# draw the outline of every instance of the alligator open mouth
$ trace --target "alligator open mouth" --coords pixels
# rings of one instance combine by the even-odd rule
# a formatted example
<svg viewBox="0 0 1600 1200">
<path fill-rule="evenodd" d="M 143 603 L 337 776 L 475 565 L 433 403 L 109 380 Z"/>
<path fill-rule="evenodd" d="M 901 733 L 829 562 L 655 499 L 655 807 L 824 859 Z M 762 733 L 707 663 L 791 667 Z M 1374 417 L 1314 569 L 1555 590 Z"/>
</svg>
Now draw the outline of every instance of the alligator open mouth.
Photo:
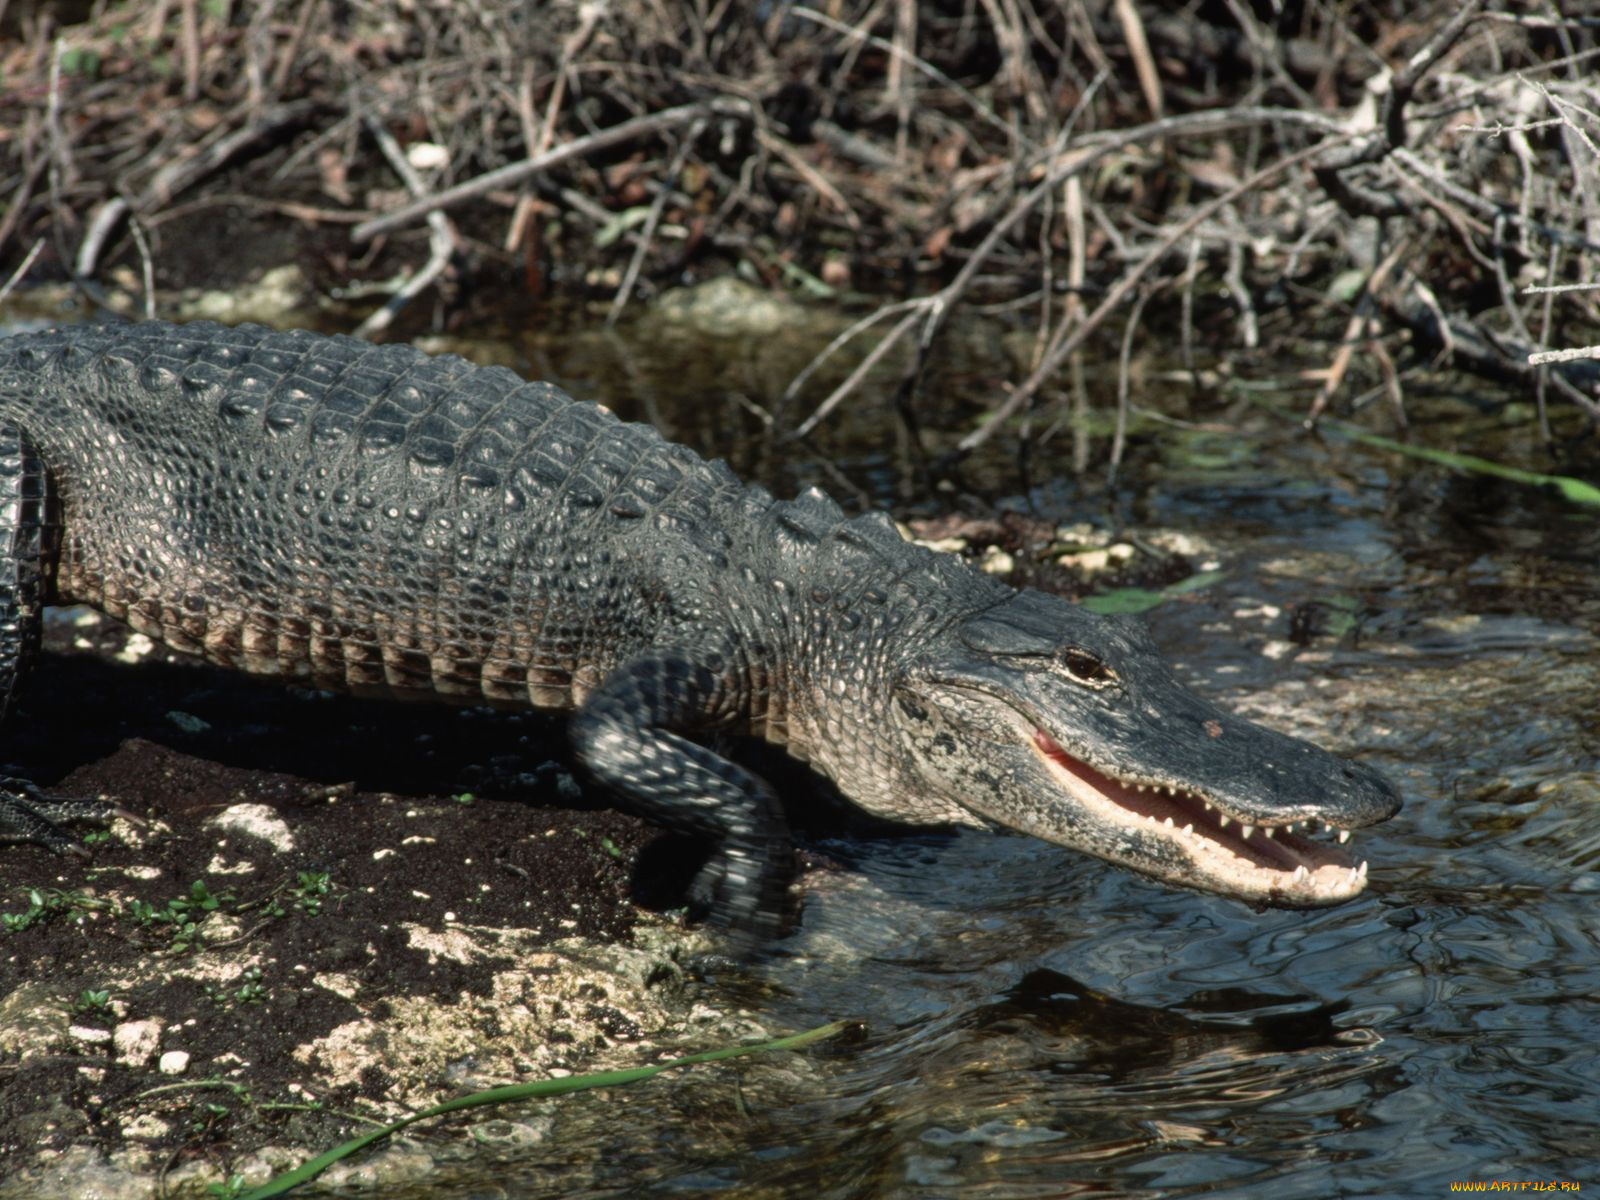
<svg viewBox="0 0 1600 1200">
<path fill-rule="evenodd" d="M 1225 894 L 1282 905 L 1327 905 L 1350 899 L 1362 891 L 1367 881 L 1367 863 L 1356 865 L 1337 847 L 1296 835 L 1294 821 L 1275 825 L 1248 822 L 1205 796 L 1162 781 L 1114 778 L 1067 754 L 1044 730 L 1035 728 L 1032 740 L 1034 749 L 1058 784 L 1102 825 L 1160 839 L 1187 861 L 1171 863 L 1171 872 L 1130 857 L 1125 864 L 1162 877 Z M 1345 843 L 1350 830 L 1330 824 L 1325 827 Z"/>
</svg>

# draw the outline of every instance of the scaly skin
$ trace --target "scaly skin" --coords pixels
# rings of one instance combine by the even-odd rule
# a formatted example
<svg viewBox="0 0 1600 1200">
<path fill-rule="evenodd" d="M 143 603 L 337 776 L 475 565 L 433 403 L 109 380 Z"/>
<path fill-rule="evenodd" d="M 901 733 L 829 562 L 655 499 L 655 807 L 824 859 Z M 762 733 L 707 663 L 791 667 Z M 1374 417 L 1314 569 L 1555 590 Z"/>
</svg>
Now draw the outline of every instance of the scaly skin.
<svg viewBox="0 0 1600 1200">
<path fill-rule="evenodd" d="M 1291 822 L 1347 829 L 1387 819 L 1400 802 L 1381 775 L 1212 707 L 1177 683 L 1134 622 L 1098 617 L 1052 596 L 1011 589 L 953 559 L 905 543 L 881 513 L 848 520 L 820 491 L 782 502 L 655 433 L 499 368 L 303 332 L 152 323 L 28 334 L 0 342 L 0 699 L 7 698 L 36 645 L 41 604 L 87 603 L 170 645 L 220 665 L 336 689 L 568 711 L 575 755 L 594 777 L 649 820 L 709 837 L 718 847 L 696 889 L 720 923 L 764 937 L 783 927 L 791 855 L 783 813 L 767 784 L 706 745 L 718 733 L 764 736 L 829 776 L 863 809 L 891 821 L 993 823 L 1073 846 L 1174 883 L 1265 902 L 1318 905 L 1354 896 L 1366 879 L 1336 847 L 1291 835 Z M 55 821 L 69 815 L 18 782 L 0 783 L 0 829 L 59 848 L 67 844 Z"/>
</svg>

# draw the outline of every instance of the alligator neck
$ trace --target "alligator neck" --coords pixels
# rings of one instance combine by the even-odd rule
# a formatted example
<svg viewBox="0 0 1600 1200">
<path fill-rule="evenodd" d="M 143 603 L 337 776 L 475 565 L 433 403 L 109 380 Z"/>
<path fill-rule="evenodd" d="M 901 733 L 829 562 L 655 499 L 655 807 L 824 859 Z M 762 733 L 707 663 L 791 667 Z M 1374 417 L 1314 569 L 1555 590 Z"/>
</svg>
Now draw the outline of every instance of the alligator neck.
<svg viewBox="0 0 1600 1200">
<path fill-rule="evenodd" d="M 741 567 L 726 617 L 742 658 L 746 731 L 784 749 L 832 779 L 866 810 L 902 819 L 908 802 L 897 786 L 904 752 L 886 719 L 898 657 L 971 614 L 996 604 L 1013 593 L 1000 582 L 975 572 L 957 558 L 908 543 L 881 512 L 848 519 L 822 494 L 810 491 L 793 501 L 771 501 L 760 488 L 750 493 L 765 502 L 753 519 L 742 523 L 751 544 L 746 555 L 735 546 L 735 561 L 760 562 L 769 570 Z M 930 801 L 926 822 L 971 822 L 973 815 L 955 805 Z"/>
</svg>

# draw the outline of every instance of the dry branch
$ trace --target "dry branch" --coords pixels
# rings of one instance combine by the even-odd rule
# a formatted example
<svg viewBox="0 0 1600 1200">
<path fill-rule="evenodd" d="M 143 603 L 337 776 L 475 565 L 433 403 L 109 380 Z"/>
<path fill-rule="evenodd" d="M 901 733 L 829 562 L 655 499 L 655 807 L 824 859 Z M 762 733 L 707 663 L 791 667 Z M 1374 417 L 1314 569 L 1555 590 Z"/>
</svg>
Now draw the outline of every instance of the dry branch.
<svg viewBox="0 0 1600 1200">
<path fill-rule="evenodd" d="M 351 235 L 358 243 L 404 226 L 430 213 L 519 183 L 564 162 L 594 154 L 645 136 L 714 116 L 749 119 L 752 108 L 744 101 L 726 98 L 690 104 L 642 116 L 550 149 L 529 159 L 497 168 L 456 186 L 415 201 L 385 215 L 359 224 Z"/>
<path fill-rule="evenodd" d="M 426 214 L 430 230 L 430 257 L 424 267 L 412 275 L 383 306 L 367 317 L 353 332 L 355 336 L 368 339 L 388 328 L 406 305 L 446 271 L 454 254 L 457 240 L 454 232 L 443 213 L 436 210 Z M 374 121 L 369 121 L 369 129 L 392 167 L 413 195 L 422 197 L 426 191 L 422 180 L 392 136 Z"/>
<path fill-rule="evenodd" d="M 1266 182 L 1322 152 L 1327 147 L 1318 145 L 1272 164 L 1242 183 L 1203 206 L 1170 233 L 1131 270 L 1124 273 L 1100 304 L 1069 333 L 1057 339 L 1041 363 L 986 420 L 984 424 L 957 442 L 957 451 L 964 455 L 979 447 L 1019 409 L 1028 402 L 1073 351 L 1078 349 L 1159 263 L 1215 212 L 1263 186 Z"/>
<path fill-rule="evenodd" d="M 51 5 L 22 20 L 23 37 L 0 46 L 1 270 L 43 242 L 26 273 L 96 281 L 113 264 L 160 280 L 175 230 L 203 209 L 248 206 L 250 220 L 311 223 L 341 271 L 410 276 L 406 296 L 473 272 L 521 273 L 529 296 L 573 290 L 610 296 L 614 312 L 687 273 L 705 277 L 739 262 L 774 282 L 793 274 L 891 295 L 883 309 L 818 358 L 853 353 L 844 381 L 798 425 L 812 431 L 895 346 L 915 343 L 896 401 L 908 415 L 956 311 L 1033 315 L 1035 355 L 978 441 L 1045 392 L 1079 385 L 1055 377 L 1120 302 L 1165 300 L 1150 283 L 1169 261 L 1180 276 L 1184 362 L 1292 336 L 1308 322 L 1330 340 L 1345 326 L 1367 339 L 1333 363 L 1353 389 L 1399 388 L 1440 349 L 1465 369 L 1596 412 L 1594 360 L 1563 352 L 1600 342 L 1600 279 L 1599 25 L 1571 15 L 1506 13 L 1492 0 L 1427 0 L 1404 14 L 1366 0 L 1331 6 L 1216 5 L 1177 13 L 1150 0 L 980 0 L 956 6 L 873 0 L 771 6 L 759 21 L 746 6 L 671 0 L 545 5 L 479 0 L 465 9 L 435 0 L 300 0 L 274 8 L 169 0 L 127 30 L 106 5 L 81 26 L 56 27 Z M 413 180 L 400 200 L 384 160 L 417 140 L 440 144 L 448 161 L 431 193 Z M 1372 295 L 1355 314 L 1322 296 L 1341 274 L 1368 277 Z M 1268 186 L 1289 164 L 1314 160 L 1313 186 Z M 433 234 L 425 264 L 414 239 L 379 237 L 427 219 Z M 1384 280 L 1375 259 L 1401 242 L 1411 248 Z M 596 235 L 642 213 L 645 223 L 614 239 Z M 443 315 L 473 288 L 441 289 Z M 354 251 L 331 233 L 352 222 Z"/>
</svg>

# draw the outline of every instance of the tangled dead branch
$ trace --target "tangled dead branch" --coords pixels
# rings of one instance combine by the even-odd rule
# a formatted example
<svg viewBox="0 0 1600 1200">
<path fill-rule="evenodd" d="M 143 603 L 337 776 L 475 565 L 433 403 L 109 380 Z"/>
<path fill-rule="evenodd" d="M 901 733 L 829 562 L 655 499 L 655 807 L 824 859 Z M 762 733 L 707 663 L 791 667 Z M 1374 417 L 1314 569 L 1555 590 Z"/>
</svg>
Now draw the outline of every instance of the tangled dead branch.
<svg viewBox="0 0 1600 1200">
<path fill-rule="evenodd" d="M 30 277 L 71 277 L 92 292 L 118 266 L 141 265 L 148 292 L 180 282 L 183 232 L 246 207 L 259 221 L 353 228 L 350 236 L 309 241 L 313 278 L 341 285 L 350 271 L 409 273 L 381 322 L 419 291 L 450 297 L 474 274 L 532 296 L 600 291 L 620 306 L 665 285 L 733 269 L 770 286 L 800 278 L 817 295 L 870 290 L 895 297 L 827 350 L 860 364 L 795 427 L 813 431 L 898 344 L 915 344 L 901 393 L 914 394 L 952 316 L 967 306 L 1009 304 L 1036 313 L 1035 355 L 988 422 L 957 448 L 965 452 L 1056 391 L 1062 366 L 1137 296 L 1148 313 L 1180 291 L 1183 346 L 1205 325 L 1219 350 L 1319 323 L 1335 343 L 1313 415 L 1373 371 L 1400 414 L 1407 376 L 1445 359 L 1539 398 L 1548 437 L 1547 398 L 1600 419 L 1600 361 L 1581 352 L 1600 340 L 1600 239 L 1600 27 L 1576 5 L 1533 15 L 1480 1 L 1412 6 L 1402 24 L 1379 4 L 1284 6 L 1278 26 L 1236 3 L 1225 18 L 1176 17 L 1149 0 L 1009 0 L 968 6 L 786 3 L 760 10 L 668 0 L 550 5 L 434 0 L 161 5 L 138 19 L 105 7 L 80 26 L 56 27 L 49 6 L 25 14 L 0 55 L 1 275 L 31 255 Z M 1355 272 L 1364 284 L 1335 299 L 1331 283 Z"/>
</svg>

